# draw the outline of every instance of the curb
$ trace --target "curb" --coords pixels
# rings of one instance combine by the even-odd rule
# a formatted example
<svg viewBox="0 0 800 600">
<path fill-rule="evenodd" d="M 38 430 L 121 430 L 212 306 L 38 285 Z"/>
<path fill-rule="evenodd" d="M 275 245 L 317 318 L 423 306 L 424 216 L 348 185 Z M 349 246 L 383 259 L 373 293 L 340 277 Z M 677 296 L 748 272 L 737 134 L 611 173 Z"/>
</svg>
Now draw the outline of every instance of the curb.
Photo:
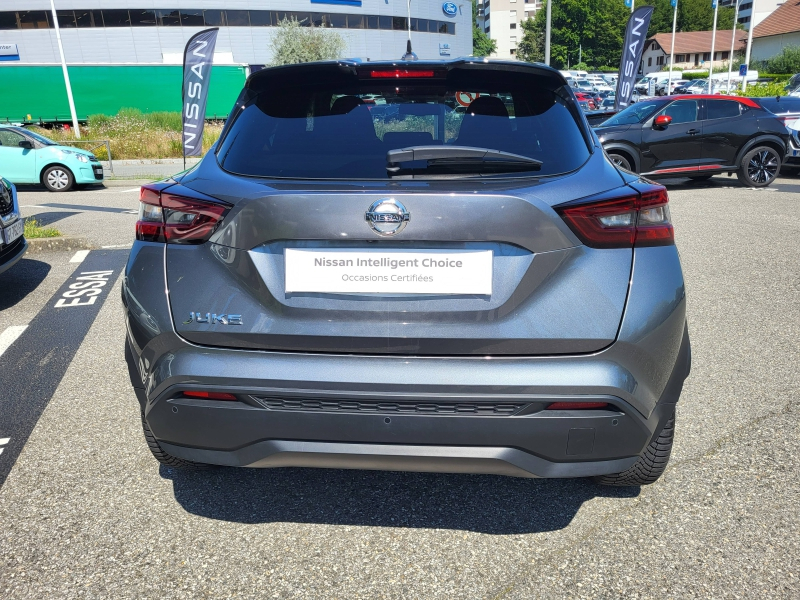
<svg viewBox="0 0 800 600">
<path fill-rule="evenodd" d="M 74 251 L 86 249 L 92 249 L 93 247 L 87 239 L 81 237 L 69 236 L 63 236 L 52 238 L 43 238 L 25 239 L 28 243 L 28 253 L 50 252 L 63 251 Z"/>
<path fill-rule="evenodd" d="M 132 179 L 106 179 L 103 181 L 103 185 L 108 188 L 117 187 L 137 187 L 157 180 L 158 179 L 137 178 Z"/>
</svg>

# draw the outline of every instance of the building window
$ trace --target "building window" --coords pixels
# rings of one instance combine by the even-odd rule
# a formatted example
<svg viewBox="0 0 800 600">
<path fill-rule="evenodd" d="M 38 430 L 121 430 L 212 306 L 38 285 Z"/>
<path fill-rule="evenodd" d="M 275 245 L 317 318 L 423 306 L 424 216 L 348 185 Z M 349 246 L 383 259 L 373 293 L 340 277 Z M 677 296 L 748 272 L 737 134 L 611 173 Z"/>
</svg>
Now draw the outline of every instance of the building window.
<svg viewBox="0 0 800 600">
<path fill-rule="evenodd" d="M 730 52 L 729 51 L 725 51 L 723 52 L 722 53 L 722 58 L 723 60 L 727 60 L 729 58 L 730 54 Z"/>
<path fill-rule="evenodd" d="M 652 66 L 652 57 L 648 57 L 648 67 Z"/>
<path fill-rule="evenodd" d="M 76 28 L 77 26 L 75 19 L 74 11 L 70 10 L 57 10 L 57 16 L 60 29 L 61 28 Z"/>
<path fill-rule="evenodd" d="M 513 57 L 516 53 L 516 49 L 514 48 L 513 48 L 511 50 L 510 48 L 510 53 Z M 515 0 L 511 0 L 513 1 Z"/>
<path fill-rule="evenodd" d="M 517 15 L 517 11 L 515 10 L 511 10 L 510 12 L 510 16 L 514 19 L 516 20 Z"/>
<path fill-rule="evenodd" d="M 46 11 L 18 11 L 18 27 L 21 29 L 43 29 L 49 27 L 48 15 Z"/>
<path fill-rule="evenodd" d="M 703 53 L 702 59 L 703 61 L 707 61 L 711 60 L 711 56 L 710 52 L 706 53 Z"/>
<path fill-rule="evenodd" d="M 516 29 L 517 24 L 515 23 L 517 22 L 513 22 L 511 23 L 510 24 L 510 29 Z"/>
<path fill-rule="evenodd" d="M 132 9 L 129 11 L 130 15 L 130 20 L 131 26 L 152 26 L 156 24 L 156 16 L 154 10 Z"/>
<path fill-rule="evenodd" d="M 664 64 L 664 56 L 662 55 L 663 56 L 658 56 L 656 59 L 656 65 L 659 66 Z"/>
<path fill-rule="evenodd" d="M 228 27 L 254 27 L 277 26 L 282 20 L 296 20 L 303 25 L 325 26 L 339 28 L 407 31 L 408 27 L 407 17 L 398 16 L 358 15 L 338 13 L 316 13 L 256 10 L 192 9 L 119 9 L 101 10 L 77 9 L 56 11 L 60 26 L 65 28 L 126 27 L 158 26 L 165 27 L 201 27 L 205 26 Z M 47 11 L 0 11 L 0 30 L 27 29 L 46 29 L 52 26 L 51 13 Z M 455 22 L 411 18 L 411 30 L 424 33 L 456 35 Z M 490 29 L 488 21 L 485 26 L 487 34 Z"/>
<path fill-rule="evenodd" d="M 161 9 L 156 11 L 156 18 L 158 26 L 180 26 L 180 12 L 177 10 Z"/>
</svg>

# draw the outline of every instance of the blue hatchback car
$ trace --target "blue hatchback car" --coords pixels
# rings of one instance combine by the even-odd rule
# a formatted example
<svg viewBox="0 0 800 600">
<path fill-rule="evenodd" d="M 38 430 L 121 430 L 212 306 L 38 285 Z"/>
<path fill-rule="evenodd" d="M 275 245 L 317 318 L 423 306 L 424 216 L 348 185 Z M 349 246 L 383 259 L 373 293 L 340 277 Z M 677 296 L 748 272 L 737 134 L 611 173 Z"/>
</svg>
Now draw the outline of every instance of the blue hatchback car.
<svg viewBox="0 0 800 600">
<path fill-rule="evenodd" d="M 69 190 L 75 185 L 100 183 L 103 179 L 103 167 L 92 153 L 85 150 L 60 145 L 56 142 L 26 129 L 14 126 L 2 126 L 0 130 L 0 174 L 15 184 L 42 184 L 50 190 L 60 192 Z"/>
</svg>

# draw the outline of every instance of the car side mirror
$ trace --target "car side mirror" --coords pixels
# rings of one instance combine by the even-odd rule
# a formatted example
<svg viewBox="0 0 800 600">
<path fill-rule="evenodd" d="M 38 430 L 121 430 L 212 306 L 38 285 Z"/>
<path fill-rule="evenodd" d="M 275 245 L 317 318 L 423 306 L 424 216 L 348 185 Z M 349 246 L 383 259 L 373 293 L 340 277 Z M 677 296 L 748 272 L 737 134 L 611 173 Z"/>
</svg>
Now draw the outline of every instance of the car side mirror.
<svg viewBox="0 0 800 600">
<path fill-rule="evenodd" d="M 24 149 L 33 149 L 34 147 L 32 142 L 28 140 L 25 140 L 18 142 L 18 146 Z"/>
<path fill-rule="evenodd" d="M 665 128 L 671 123 L 672 119 L 669 115 L 660 115 L 654 120 L 653 127 L 661 129 Z"/>
</svg>

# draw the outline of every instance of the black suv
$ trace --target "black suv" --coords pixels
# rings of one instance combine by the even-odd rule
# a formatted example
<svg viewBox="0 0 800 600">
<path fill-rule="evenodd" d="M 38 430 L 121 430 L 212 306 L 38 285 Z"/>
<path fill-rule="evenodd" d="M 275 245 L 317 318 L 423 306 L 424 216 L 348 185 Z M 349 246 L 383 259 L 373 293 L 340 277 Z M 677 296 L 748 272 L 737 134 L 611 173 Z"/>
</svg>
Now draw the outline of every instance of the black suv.
<svg viewBox="0 0 800 600">
<path fill-rule="evenodd" d="M 741 183 L 749 187 L 767 187 L 777 176 L 789 144 L 790 134 L 783 122 L 752 99 L 728 96 L 688 95 L 649 100 L 636 103 L 594 129 L 610 159 L 624 169 L 651 176 L 673 175 L 705 180 L 716 174 L 736 172 Z"/>
</svg>

